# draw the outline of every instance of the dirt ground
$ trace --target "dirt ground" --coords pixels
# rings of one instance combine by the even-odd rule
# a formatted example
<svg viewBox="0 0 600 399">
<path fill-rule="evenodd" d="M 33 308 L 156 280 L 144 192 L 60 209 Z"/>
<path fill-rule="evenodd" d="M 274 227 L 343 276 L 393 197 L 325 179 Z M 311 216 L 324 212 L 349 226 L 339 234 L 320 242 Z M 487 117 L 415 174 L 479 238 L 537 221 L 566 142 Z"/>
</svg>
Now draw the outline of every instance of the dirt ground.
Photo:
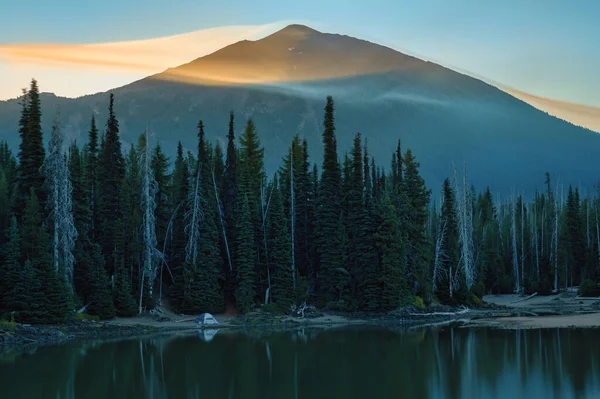
<svg viewBox="0 0 600 399">
<path fill-rule="evenodd" d="M 135 326 L 148 326 L 160 328 L 195 329 L 200 326 L 194 321 L 197 316 L 191 315 L 180 315 L 175 313 L 164 307 L 158 307 L 156 314 L 163 320 L 158 320 L 147 315 L 128 318 L 117 318 L 108 322 L 112 324 Z M 281 318 L 281 322 L 297 321 L 307 325 L 354 324 L 361 324 L 366 322 L 363 320 L 349 319 L 339 315 L 332 315 L 326 314 L 319 317 L 301 319 L 287 316 Z M 218 323 L 218 327 L 234 327 L 237 325 L 231 322 L 237 317 L 234 315 L 221 315 L 217 314 L 213 315 Z M 245 316 L 251 317 L 259 315 L 259 313 L 250 313 Z"/>
</svg>

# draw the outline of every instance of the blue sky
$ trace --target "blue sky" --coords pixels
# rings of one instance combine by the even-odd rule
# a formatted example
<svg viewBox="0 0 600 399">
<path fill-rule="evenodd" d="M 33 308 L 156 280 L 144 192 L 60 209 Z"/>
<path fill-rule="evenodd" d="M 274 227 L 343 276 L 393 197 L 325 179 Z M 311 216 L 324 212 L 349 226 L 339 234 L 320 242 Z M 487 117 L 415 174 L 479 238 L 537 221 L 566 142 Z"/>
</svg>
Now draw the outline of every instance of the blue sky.
<svg viewBox="0 0 600 399">
<path fill-rule="evenodd" d="M 347 34 L 384 44 L 397 49 L 500 84 L 537 95 L 600 107 L 600 1 L 516 0 L 493 1 L 485 0 L 433 0 L 425 1 L 377 0 L 366 1 L 350 0 L 251 1 L 243 0 L 110 0 L 96 1 L 68 0 L 0 0 L 0 44 L 23 43 L 96 43 L 153 38 L 227 25 L 256 25 L 284 21 L 302 22 L 323 31 Z M 190 54 L 190 61 L 198 55 Z"/>
</svg>

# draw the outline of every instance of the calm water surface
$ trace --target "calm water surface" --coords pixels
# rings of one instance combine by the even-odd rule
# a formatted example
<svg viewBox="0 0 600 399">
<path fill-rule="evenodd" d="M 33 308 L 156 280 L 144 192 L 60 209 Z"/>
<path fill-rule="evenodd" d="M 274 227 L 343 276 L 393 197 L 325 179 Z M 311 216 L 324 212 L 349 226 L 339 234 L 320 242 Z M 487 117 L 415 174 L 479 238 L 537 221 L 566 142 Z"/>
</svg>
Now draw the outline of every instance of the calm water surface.
<svg viewBox="0 0 600 399">
<path fill-rule="evenodd" d="M 308 329 L 274 333 L 232 333 L 221 331 L 213 335 L 206 332 L 157 336 L 150 338 L 112 342 L 80 343 L 41 348 L 24 355 L 0 355 L 0 397 L 4 399 L 20 398 L 111 398 L 368 398 L 600 398 L 600 330 L 536 330 L 510 331 L 446 327 L 413 331 L 368 328 Z"/>
</svg>

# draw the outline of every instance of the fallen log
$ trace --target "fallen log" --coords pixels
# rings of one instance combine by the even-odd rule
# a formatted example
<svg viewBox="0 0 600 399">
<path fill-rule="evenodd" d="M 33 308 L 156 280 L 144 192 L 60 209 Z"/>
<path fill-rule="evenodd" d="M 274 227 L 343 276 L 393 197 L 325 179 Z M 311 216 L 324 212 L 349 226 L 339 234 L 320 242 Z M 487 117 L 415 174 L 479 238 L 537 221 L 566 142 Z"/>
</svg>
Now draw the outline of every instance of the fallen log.
<svg viewBox="0 0 600 399">
<path fill-rule="evenodd" d="M 176 323 L 184 322 L 189 321 L 193 321 L 197 318 L 195 317 L 191 318 L 189 318 L 173 321 Z"/>
<path fill-rule="evenodd" d="M 513 302 L 509 303 L 509 305 L 525 301 L 534 297 L 538 295 L 537 291 L 536 293 L 533 294 L 527 297 L 523 298 L 520 299 Z"/>
<path fill-rule="evenodd" d="M 465 313 L 469 312 L 469 308 L 463 308 L 462 310 L 455 312 L 441 312 L 421 313 L 410 313 L 407 315 L 412 316 L 433 317 L 440 316 L 453 316 L 465 314 Z"/>
</svg>

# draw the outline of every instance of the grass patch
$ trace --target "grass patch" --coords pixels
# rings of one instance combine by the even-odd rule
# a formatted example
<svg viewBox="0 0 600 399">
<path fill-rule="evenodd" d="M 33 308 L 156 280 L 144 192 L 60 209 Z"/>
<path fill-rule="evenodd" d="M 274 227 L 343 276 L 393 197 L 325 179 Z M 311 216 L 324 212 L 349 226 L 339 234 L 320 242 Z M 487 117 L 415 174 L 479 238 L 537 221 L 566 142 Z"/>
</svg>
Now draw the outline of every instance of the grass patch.
<svg viewBox="0 0 600 399">
<path fill-rule="evenodd" d="M 86 320 L 100 321 L 100 317 L 96 315 L 91 315 L 84 313 L 78 313 L 75 315 L 75 319 L 79 321 Z"/>
<path fill-rule="evenodd" d="M 14 321 L 10 321 L 2 319 L 0 319 L 0 330 L 5 330 L 12 331 L 16 330 L 16 324 Z"/>
<path fill-rule="evenodd" d="M 415 296 L 414 301 L 413 299 L 412 305 L 417 309 L 423 310 L 425 307 L 424 300 L 419 296 Z"/>
</svg>

